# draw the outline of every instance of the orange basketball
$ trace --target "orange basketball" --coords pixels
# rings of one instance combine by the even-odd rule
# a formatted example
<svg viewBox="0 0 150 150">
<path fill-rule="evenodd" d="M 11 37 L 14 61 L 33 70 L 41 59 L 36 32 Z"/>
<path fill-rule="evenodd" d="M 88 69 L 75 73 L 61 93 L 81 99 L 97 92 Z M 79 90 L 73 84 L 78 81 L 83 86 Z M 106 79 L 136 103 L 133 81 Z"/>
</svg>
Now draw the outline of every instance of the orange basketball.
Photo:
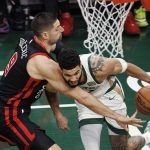
<svg viewBox="0 0 150 150">
<path fill-rule="evenodd" d="M 150 115 L 150 86 L 147 86 L 143 87 L 136 93 L 135 100 L 136 107 L 138 111 L 139 112 L 144 115 Z"/>
</svg>

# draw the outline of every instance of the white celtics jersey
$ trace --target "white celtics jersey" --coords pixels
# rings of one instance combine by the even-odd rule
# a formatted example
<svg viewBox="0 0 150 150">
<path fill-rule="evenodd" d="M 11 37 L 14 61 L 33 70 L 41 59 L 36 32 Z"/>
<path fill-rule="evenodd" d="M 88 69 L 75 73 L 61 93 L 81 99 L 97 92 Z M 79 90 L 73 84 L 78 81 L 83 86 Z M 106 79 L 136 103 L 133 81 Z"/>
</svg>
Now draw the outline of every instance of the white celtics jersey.
<svg viewBox="0 0 150 150">
<path fill-rule="evenodd" d="M 108 79 L 114 81 L 112 85 L 110 87 L 109 81 L 106 79 L 104 80 L 100 83 L 96 80 L 94 75 L 91 69 L 90 60 L 91 54 L 82 54 L 84 55 L 80 55 L 80 58 L 83 69 L 84 75 L 86 79 L 86 81 L 84 84 L 80 85 L 80 87 L 90 93 L 94 96 L 104 104 L 109 107 L 113 110 L 118 110 L 118 108 L 121 109 L 126 108 L 125 104 L 124 103 L 123 97 L 117 93 L 117 92 L 113 90 L 115 86 L 120 86 L 118 87 L 122 86 L 118 84 L 117 79 L 115 76 L 113 76 Z M 83 119 L 92 118 L 100 118 L 104 116 L 102 116 L 97 114 L 92 111 L 83 105 L 79 103 L 76 100 L 78 115 L 79 121 Z"/>
<path fill-rule="evenodd" d="M 82 54 L 84 55 L 80 55 L 80 58 L 83 69 L 84 74 L 86 78 L 86 82 L 84 84 L 80 85 L 80 87 L 90 93 L 95 96 L 100 96 L 106 93 L 107 91 L 110 87 L 110 85 L 107 79 L 106 79 L 101 83 L 100 83 L 96 80 L 94 75 L 91 69 L 90 59 L 91 55 L 92 54 Z M 115 80 L 115 77 L 111 77 L 111 80 Z"/>
</svg>

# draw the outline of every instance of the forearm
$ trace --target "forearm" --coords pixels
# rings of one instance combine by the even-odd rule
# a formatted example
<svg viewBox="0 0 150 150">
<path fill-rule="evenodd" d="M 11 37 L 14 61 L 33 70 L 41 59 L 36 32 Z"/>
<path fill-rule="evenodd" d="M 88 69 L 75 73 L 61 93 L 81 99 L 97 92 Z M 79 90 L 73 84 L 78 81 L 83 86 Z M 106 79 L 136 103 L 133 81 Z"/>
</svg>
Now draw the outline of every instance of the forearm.
<svg viewBox="0 0 150 150">
<path fill-rule="evenodd" d="M 135 77 L 139 79 L 147 82 L 150 83 L 150 75 L 149 77 L 148 72 L 147 74 L 144 70 L 137 66 L 133 64 L 129 63 L 128 62 L 128 67 L 126 71 L 126 75 L 127 74 L 130 76 Z"/>
<path fill-rule="evenodd" d="M 59 101 L 57 95 L 57 93 L 48 92 L 46 89 L 45 93 L 49 104 L 55 116 L 57 116 L 61 114 L 60 108 L 59 105 Z"/>
<path fill-rule="evenodd" d="M 77 100 L 80 103 L 84 105 L 96 113 L 101 115 L 109 117 L 116 120 L 120 115 L 115 112 L 108 107 L 104 105 L 104 104 L 97 100 L 97 98 L 81 89 L 79 87 L 74 89 L 68 93 L 66 93 L 66 95 L 72 97 L 72 98 Z"/>
<path fill-rule="evenodd" d="M 59 106 L 59 102 L 57 96 L 57 94 L 55 93 L 49 92 L 47 91 L 45 92 L 49 103 L 53 112 L 54 113 L 57 124 L 58 127 L 64 130 L 69 130 L 68 121 L 66 117 L 61 113 Z"/>
<path fill-rule="evenodd" d="M 89 96 L 85 98 L 85 102 L 83 102 L 83 105 L 87 106 L 88 108 L 92 110 L 98 114 L 108 117 L 113 119 L 118 120 L 118 117 L 120 117 L 120 115 L 116 113 L 116 112 L 112 110 L 108 107 L 96 99 L 97 98 L 89 94 Z M 91 103 L 88 103 L 89 102 Z"/>
</svg>

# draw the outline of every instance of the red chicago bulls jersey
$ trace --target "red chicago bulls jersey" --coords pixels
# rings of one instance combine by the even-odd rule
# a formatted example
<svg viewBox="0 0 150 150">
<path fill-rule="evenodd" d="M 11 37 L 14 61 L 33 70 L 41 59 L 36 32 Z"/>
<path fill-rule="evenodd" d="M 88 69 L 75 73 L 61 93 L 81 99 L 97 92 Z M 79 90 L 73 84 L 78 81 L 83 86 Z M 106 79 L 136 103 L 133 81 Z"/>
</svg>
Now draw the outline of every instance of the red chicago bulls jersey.
<svg viewBox="0 0 150 150">
<path fill-rule="evenodd" d="M 0 81 L 0 105 L 7 105 L 12 107 L 14 106 L 23 107 L 27 107 L 29 106 L 36 100 L 40 97 L 47 83 L 47 81 L 36 80 L 29 76 L 29 75 L 26 69 L 26 66 L 29 59 L 37 55 L 45 55 L 46 57 L 50 57 L 46 50 L 45 50 L 43 45 L 38 44 L 33 36 L 30 32 L 28 32 L 22 37 L 20 39 L 14 52 L 7 65 L 3 75 Z"/>
</svg>

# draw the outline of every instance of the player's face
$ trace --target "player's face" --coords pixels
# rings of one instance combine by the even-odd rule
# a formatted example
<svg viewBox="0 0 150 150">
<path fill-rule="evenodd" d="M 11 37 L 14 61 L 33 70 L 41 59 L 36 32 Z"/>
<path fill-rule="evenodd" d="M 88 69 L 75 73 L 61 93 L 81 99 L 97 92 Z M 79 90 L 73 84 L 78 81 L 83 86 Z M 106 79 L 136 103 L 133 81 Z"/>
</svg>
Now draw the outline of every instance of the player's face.
<svg viewBox="0 0 150 150">
<path fill-rule="evenodd" d="M 78 86 L 81 78 L 82 72 L 82 67 L 81 66 L 77 66 L 74 68 L 69 70 L 63 69 L 62 70 L 63 75 L 64 79 L 68 84 L 69 86 L 74 87 Z"/>
<path fill-rule="evenodd" d="M 57 21 L 53 24 L 53 28 L 50 29 L 49 34 L 49 44 L 54 44 L 59 40 L 62 38 L 62 32 L 64 31 L 63 27 L 60 26 L 60 24 L 59 20 L 55 20 Z"/>
</svg>

